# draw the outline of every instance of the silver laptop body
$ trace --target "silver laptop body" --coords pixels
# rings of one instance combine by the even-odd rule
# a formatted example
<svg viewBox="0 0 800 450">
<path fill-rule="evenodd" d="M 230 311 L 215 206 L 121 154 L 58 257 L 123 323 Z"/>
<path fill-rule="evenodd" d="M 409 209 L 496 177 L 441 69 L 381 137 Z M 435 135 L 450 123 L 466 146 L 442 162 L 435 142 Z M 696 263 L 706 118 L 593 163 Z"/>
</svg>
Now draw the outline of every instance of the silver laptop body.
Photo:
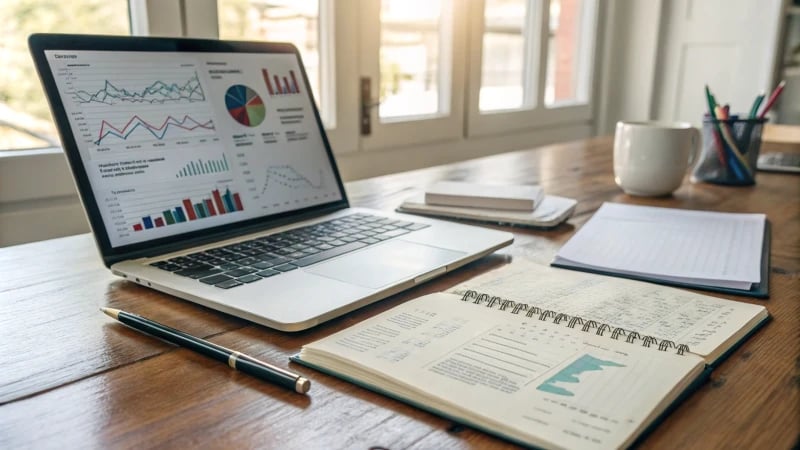
<svg viewBox="0 0 800 450">
<path fill-rule="evenodd" d="M 413 216 L 350 207 L 298 53 L 292 44 L 239 42 L 169 38 L 145 38 L 38 34 L 28 40 L 52 110 L 70 166 L 104 263 L 116 274 L 133 282 L 283 331 L 300 331 L 440 275 L 510 244 L 514 237 L 509 233 Z"/>
</svg>

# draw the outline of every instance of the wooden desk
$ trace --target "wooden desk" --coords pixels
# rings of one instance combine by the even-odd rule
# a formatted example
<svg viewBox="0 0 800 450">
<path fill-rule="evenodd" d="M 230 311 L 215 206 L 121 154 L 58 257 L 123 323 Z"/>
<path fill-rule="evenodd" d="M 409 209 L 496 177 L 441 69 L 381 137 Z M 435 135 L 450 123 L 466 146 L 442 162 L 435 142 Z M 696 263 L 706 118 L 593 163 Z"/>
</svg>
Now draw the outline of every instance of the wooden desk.
<svg viewBox="0 0 800 450">
<path fill-rule="evenodd" d="M 736 188 L 685 183 L 673 196 L 665 198 L 633 198 L 622 193 L 612 181 L 612 138 L 597 138 L 350 183 L 347 188 L 353 204 L 391 210 L 416 188 L 441 179 L 538 183 L 549 193 L 579 199 L 577 211 L 569 223 L 551 231 L 516 229 L 514 246 L 439 279 L 304 332 L 292 334 L 281 333 L 123 281 L 103 267 L 88 234 L 0 249 L 0 448 L 39 447 L 84 448 L 92 447 L 363 448 L 512 448 L 511 444 L 287 361 L 301 346 L 422 294 L 441 290 L 522 255 L 546 261 L 604 201 L 735 212 L 766 213 L 773 226 L 770 290 L 771 298 L 766 301 L 730 296 L 726 298 L 766 305 L 774 318 L 714 371 L 709 382 L 682 404 L 644 441 L 644 448 L 787 448 L 797 443 L 800 430 L 800 179 L 795 175 L 758 173 L 756 187 Z M 314 382 L 309 397 L 298 395 L 232 370 L 215 361 L 136 332 L 106 318 L 97 308 L 105 305 L 132 311 L 305 374 Z"/>
</svg>

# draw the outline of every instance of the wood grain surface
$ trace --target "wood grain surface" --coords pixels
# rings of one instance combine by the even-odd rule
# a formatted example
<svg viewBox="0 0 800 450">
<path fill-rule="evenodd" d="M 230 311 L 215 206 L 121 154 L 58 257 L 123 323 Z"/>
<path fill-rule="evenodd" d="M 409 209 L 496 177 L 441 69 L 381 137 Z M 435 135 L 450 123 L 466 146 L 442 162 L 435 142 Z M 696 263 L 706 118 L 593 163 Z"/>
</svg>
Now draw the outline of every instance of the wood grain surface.
<svg viewBox="0 0 800 450">
<path fill-rule="evenodd" d="M 0 448 L 191 448 L 294 448 L 355 449 L 514 448 L 509 443 L 293 363 L 287 359 L 304 345 L 422 294 L 441 290 L 522 256 L 547 263 L 555 252 L 605 201 L 728 212 L 766 213 L 773 227 L 769 300 L 714 294 L 724 298 L 766 305 L 773 318 L 713 372 L 710 381 L 685 401 L 642 442 L 641 448 L 791 448 L 800 442 L 800 176 L 758 172 L 756 187 L 731 187 L 686 182 L 670 197 L 638 198 L 625 195 L 613 182 L 611 137 L 567 143 L 350 183 L 346 187 L 352 204 L 392 211 L 404 198 L 437 179 L 540 184 L 546 193 L 576 198 L 580 203 L 569 222 L 549 231 L 504 227 L 515 234 L 514 245 L 447 275 L 304 332 L 282 333 L 145 288 L 113 276 L 102 264 L 89 234 L 0 249 Z M 106 317 L 98 309 L 101 305 L 124 309 L 299 372 L 312 380 L 310 395 L 303 396 L 234 371 L 223 364 L 136 332 Z"/>
</svg>

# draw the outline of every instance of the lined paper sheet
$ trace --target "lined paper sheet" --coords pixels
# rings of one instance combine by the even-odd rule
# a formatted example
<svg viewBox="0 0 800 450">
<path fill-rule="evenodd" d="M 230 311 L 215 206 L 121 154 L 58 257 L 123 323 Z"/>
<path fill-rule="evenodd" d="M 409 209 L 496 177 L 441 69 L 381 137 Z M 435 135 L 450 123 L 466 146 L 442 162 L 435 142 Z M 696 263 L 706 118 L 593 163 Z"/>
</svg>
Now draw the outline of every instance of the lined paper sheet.
<svg viewBox="0 0 800 450">
<path fill-rule="evenodd" d="M 605 203 L 583 227 L 559 250 L 554 263 L 563 262 L 585 268 L 656 277 L 667 280 L 741 289 L 749 289 L 752 283 L 759 283 L 761 275 L 761 259 L 766 216 L 762 214 L 743 214 L 688 210 Z"/>
</svg>

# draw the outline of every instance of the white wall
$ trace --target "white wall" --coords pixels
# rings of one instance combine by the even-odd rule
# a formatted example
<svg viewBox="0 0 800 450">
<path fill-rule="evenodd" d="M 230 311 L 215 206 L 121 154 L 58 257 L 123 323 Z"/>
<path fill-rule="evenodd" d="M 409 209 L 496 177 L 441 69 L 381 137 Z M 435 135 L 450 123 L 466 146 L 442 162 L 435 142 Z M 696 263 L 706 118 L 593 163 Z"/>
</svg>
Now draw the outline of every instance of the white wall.
<svg viewBox="0 0 800 450">
<path fill-rule="evenodd" d="M 652 120 L 700 122 L 706 109 L 703 96 L 703 85 L 709 84 L 721 100 L 730 103 L 736 111 L 746 110 L 760 90 L 769 92 L 776 64 L 780 22 L 783 18 L 781 0 L 648 0 L 610 0 L 604 38 L 606 43 L 601 61 L 601 74 L 596 127 L 597 134 L 611 134 L 617 120 Z"/>
<path fill-rule="evenodd" d="M 604 34 L 604 46 L 602 54 L 598 59 L 601 79 L 598 90 L 596 131 L 598 135 L 612 134 L 617 120 L 647 120 L 653 118 L 651 111 L 660 35 L 662 0 L 611 0 L 608 5 Z"/>
</svg>

